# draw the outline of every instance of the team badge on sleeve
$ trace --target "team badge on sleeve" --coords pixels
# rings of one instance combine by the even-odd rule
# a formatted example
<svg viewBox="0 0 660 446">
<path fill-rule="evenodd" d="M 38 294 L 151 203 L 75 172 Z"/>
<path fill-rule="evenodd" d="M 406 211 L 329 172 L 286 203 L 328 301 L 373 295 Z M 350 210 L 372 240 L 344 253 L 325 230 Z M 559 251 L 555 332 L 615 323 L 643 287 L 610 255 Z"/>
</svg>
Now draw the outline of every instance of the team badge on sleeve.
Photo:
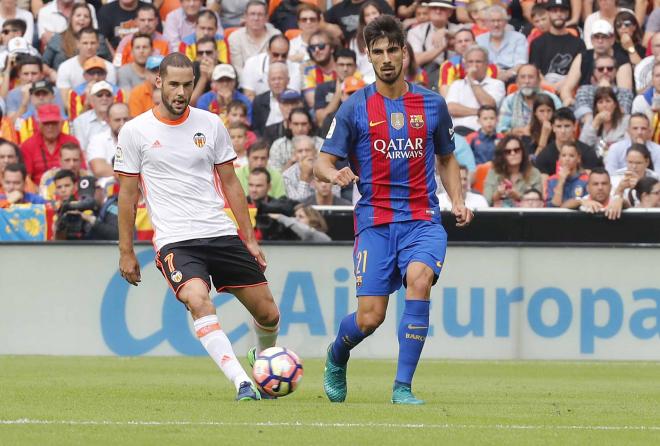
<svg viewBox="0 0 660 446">
<path fill-rule="evenodd" d="M 423 127 L 424 126 L 424 122 L 423 115 L 410 115 L 410 126 L 415 129 L 419 129 Z"/>
<path fill-rule="evenodd" d="M 204 134 L 199 132 L 193 136 L 193 141 L 198 148 L 202 148 L 206 142 L 206 138 Z"/>
<path fill-rule="evenodd" d="M 404 114 L 399 112 L 393 112 L 395 113 L 391 113 L 391 119 L 390 119 L 392 127 L 397 130 L 399 130 L 403 128 L 405 119 L 404 118 Z"/>
</svg>

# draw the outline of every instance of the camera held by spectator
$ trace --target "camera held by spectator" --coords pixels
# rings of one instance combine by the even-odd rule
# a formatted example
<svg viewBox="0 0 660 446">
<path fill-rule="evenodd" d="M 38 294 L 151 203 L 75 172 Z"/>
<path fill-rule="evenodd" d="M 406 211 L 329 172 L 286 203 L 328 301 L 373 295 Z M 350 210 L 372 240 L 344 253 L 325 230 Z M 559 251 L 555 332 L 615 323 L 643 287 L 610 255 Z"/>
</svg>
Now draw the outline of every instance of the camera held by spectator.
<svg viewBox="0 0 660 446">
<path fill-rule="evenodd" d="M 55 238 L 59 240 L 79 240 L 84 238 L 91 228 L 92 225 L 88 218 L 95 214 L 98 209 L 98 205 L 95 196 L 95 178 L 91 176 L 85 176 L 80 178 L 78 185 L 78 190 L 77 199 L 74 195 L 62 201 L 58 210 L 57 220 L 55 228 Z M 61 171 L 55 178 L 56 183 L 63 180 L 66 176 L 59 178 L 60 174 L 65 174 L 67 171 Z M 91 210 L 92 215 L 88 215 Z"/>
</svg>

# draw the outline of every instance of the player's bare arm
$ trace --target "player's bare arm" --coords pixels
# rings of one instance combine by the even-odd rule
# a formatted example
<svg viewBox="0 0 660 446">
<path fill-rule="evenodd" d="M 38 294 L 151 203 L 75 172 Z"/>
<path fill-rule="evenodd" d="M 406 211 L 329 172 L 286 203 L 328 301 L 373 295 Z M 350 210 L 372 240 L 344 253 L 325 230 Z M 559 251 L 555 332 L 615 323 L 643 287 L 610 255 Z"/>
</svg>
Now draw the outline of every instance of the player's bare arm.
<svg viewBox="0 0 660 446">
<path fill-rule="evenodd" d="M 139 198 L 138 180 L 138 176 L 131 176 L 119 175 L 120 190 L 118 200 L 119 216 L 118 214 L 119 236 L 119 244 L 120 256 L 119 267 L 121 275 L 129 284 L 136 286 L 141 281 L 140 272 L 140 267 L 134 252 L 133 241 L 134 229 L 137 206 Z"/>
<path fill-rule="evenodd" d="M 314 165 L 314 174 L 316 178 L 322 181 L 338 185 L 344 187 L 352 183 L 356 183 L 358 178 L 349 167 L 345 167 L 339 170 L 335 168 L 336 163 L 340 158 L 325 152 L 321 152 Z"/>
<path fill-rule="evenodd" d="M 460 227 L 468 225 L 471 221 L 473 217 L 472 211 L 465 207 L 464 200 L 461 189 L 460 172 L 459 164 L 452 152 L 451 153 L 447 155 L 438 155 L 438 159 L 440 166 L 440 177 L 445 188 L 452 202 L 452 213 L 456 219 L 456 225 Z"/>
<path fill-rule="evenodd" d="M 244 242 L 250 254 L 254 256 L 263 269 L 267 268 L 267 264 L 265 256 L 257 242 L 248 211 L 247 203 L 244 192 L 235 174 L 234 168 L 232 163 L 227 163 L 215 166 L 220 179 L 224 195 L 232 211 L 244 238 Z"/>
</svg>

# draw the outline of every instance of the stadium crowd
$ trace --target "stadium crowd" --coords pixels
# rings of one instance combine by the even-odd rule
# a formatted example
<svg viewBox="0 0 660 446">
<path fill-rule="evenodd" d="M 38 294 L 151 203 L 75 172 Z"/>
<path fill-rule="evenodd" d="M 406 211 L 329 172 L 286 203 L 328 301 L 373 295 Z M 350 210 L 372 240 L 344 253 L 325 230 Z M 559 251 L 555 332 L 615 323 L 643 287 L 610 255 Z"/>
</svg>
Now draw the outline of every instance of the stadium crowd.
<svg viewBox="0 0 660 446">
<path fill-rule="evenodd" d="M 21 204 L 43 205 L 53 213 L 52 234 L 59 239 L 116 239 L 117 209 L 113 163 L 118 133 L 125 122 L 160 103 L 157 75 L 162 56 L 178 50 L 194 62 L 195 84 L 191 105 L 215 113 L 225 122 L 237 155 L 235 171 L 256 214 L 257 231 L 263 239 L 328 241 L 326 222 L 314 206 L 352 205 L 358 192 L 315 181 L 312 167 L 337 109 L 351 94 L 376 80 L 362 35 L 363 27 L 380 14 L 397 14 L 407 30 L 408 56 L 404 63 L 406 79 L 434 90 L 444 96 L 454 123 L 456 149 L 467 207 L 564 207 L 619 218 L 623 209 L 660 207 L 660 0 L 468 0 L 464 1 L 372 0 L 179 0 L 136 1 L 0 0 L 0 178 L 0 208 L 8 209 Z M 440 185 L 438 193 L 442 210 L 452 206 Z"/>
</svg>

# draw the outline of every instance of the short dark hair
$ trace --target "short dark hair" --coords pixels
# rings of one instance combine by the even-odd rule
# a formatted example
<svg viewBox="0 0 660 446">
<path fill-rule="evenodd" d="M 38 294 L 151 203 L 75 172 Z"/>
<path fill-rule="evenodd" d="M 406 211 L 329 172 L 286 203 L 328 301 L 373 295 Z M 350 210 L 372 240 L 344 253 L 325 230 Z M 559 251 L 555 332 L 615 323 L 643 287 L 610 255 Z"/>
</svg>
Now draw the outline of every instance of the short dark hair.
<svg viewBox="0 0 660 446">
<path fill-rule="evenodd" d="M 215 13 L 211 10 L 204 10 L 200 11 L 195 22 L 196 24 L 199 23 L 199 19 L 203 17 L 208 17 L 212 19 L 217 27 L 218 25 L 218 18 Z"/>
<path fill-rule="evenodd" d="M 640 118 L 646 120 L 647 124 L 651 125 L 648 115 L 642 112 L 635 112 L 630 115 L 630 120 L 632 120 L 632 118 Z"/>
<path fill-rule="evenodd" d="M 267 12 L 268 8 L 265 2 L 261 0 L 252 0 L 248 1 L 245 8 L 245 12 L 247 13 L 247 10 L 252 6 L 258 5 L 264 8 L 264 12 Z"/>
<path fill-rule="evenodd" d="M 539 199 L 543 200 L 543 196 L 542 192 L 535 188 L 530 188 L 526 190 L 522 193 L 523 196 L 530 193 L 534 193 L 538 195 Z"/>
<path fill-rule="evenodd" d="M 290 46 L 290 42 L 286 37 L 285 35 L 279 33 L 270 37 L 268 41 L 267 46 L 268 50 L 270 50 L 274 42 L 281 39 L 282 40 L 286 42 L 288 46 Z"/>
<path fill-rule="evenodd" d="M 250 175 L 257 175 L 262 174 L 266 175 L 267 183 L 268 184 L 272 183 L 271 182 L 271 176 L 267 169 L 262 167 L 255 167 L 250 173 Z"/>
<path fill-rule="evenodd" d="M 227 106 L 227 112 L 228 112 L 232 109 L 236 108 L 240 108 L 243 112 L 246 116 L 247 115 L 248 109 L 247 105 L 243 102 L 239 100 L 235 99 L 230 102 Z"/>
<path fill-rule="evenodd" d="M 654 167 L 650 150 L 646 146 L 645 144 L 633 143 L 626 151 L 626 156 L 631 152 L 637 152 L 643 156 L 649 163 L 648 169 L 654 170 Z"/>
<path fill-rule="evenodd" d="M 658 183 L 658 179 L 651 177 L 646 176 L 638 180 L 634 189 L 635 189 L 638 198 L 641 198 L 641 195 L 644 193 L 648 194 L 652 192 L 654 186 Z"/>
<path fill-rule="evenodd" d="M 81 152 L 82 154 L 82 150 L 80 146 L 77 142 L 65 142 L 60 148 L 60 152 L 63 150 L 76 150 Z"/>
<path fill-rule="evenodd" d="M 497 117 L 498 115 L 498 109 L 493 105 L 484 105 L 480 106 L 477 112 L 477 116 L 481 118 L 481 114 L 486 111 L 493 111 Z"/>
<path fill-rule="evenodd" d="M 25 21 L 22 19 L 16 18 L 14 19 L 10 19 L 3 22 L 2 27 L 2 28 L 9 27 L 14 27 L 18 29 L 21 33 L 23 35 L 24 35 L 27 29 L 27 25 Z M 31 40 L 31 36 L 27 36 L 30 37 L 28 40 Z"/>
<path fill-rule="evenodd" d="M 338 48 L 335 53 L 335 61 L 339 58 L 351 58 L 355 63 L 357 60 L 355 51 L 352 50 L 348 48 L 345 48 L 341 47 L 343 48 Z"/>
<path fill-rule="evenodd" d="M 144 33 L 136 33 L 132 36 L 131 41 L 131 45 L 134 46 L 137 39 L 144 38 L 149 40 L 150 46 L 153 46 L 153 39 L 151 35 Z"/>
<path fill-rule="evenodd" d="M 247 148 L 247 154 L 248 156 L 253 152 L 255 151 L 266 150 L 269 154 L 270 150 L 270 142 L 268 139 L 264 138 L 259 138 L 261 139 L 258 139 Z"/>
<path fill-rule="evenodd" d="M 364 30 L 364 38 L 368 49 L 370 50 L 375 41 L 382 38 L 386 38 L 388 42 L 393 43 L 402 48 L 405 46 L 405 35 L 401 21 L 393 16 L 389 15 L 381 15 L 367 25 Z"/>
<path fill-rule="evenodd" d="M 74 172 L 68 169 L 59 169 L 54 176 L 53 181 L 55 182 L 62 179 L 66 178 L 70 178 L 74 184 L 76 180 Z"/>
<path fill-rule="evenodd" d="M 159 70 L 159 74 L 161 78 L 165 78 L 167 73 L 167 67 L 188 68 L 193 69 L 193 63 L 188 57 L 183 54 L 178 52 L 174 52 L 164 57 L 160 65 Z"/>
<path fill-rule="evenodd" d="M 215 49 L 216 48 L 217 48 L 216 40 L 214 37 L 210 36 L 205 36 L 196 41 L 196 45 L 198 48 L 200 44 L 207 43 L 212 43 Z"/>
<path fill-rule="evenodd" d="M 141 11 L 149 11 L 153 12 L 156 17 L 157 20 L 160 21 L 160 17 L 157 8 L 151 3 L 145 3 L 140 5 L 136 11 L 136 16 Z"/>
<path fill-rule="evenodd" d="M 563 107 L 556 110 L 553 115 L 551 119 L 551 123 L 554 124 L 558 120 L 566 120 L 575 123 L 576 121 L 575 115 L 571 109 L 567 107 Z"/>
<path fill-rule="evenodd" d="M 609 178 L 610 176 L 610 175 L 608 171 L 605 168 L 601 167 L 594 167 L 589 174 L 589 178 L 593 175 L 607 175 Z"/>
<path fill-rule="evenodd" d="M 23 66 L 30 65 L 38 65 L 40 70 L 44 69 L 43 68 L 43 62 L 41 58 L 37 56 L 29 55 L 24 55 L 17 59 L 17 70 L 19 71 Z"/>
<path fill-rule="evenodd" d="M 98 31 L 91 26 L 87 26 L 89 27 L 85 27 L 78 31 L 78 32 L 75 37 L 76 37 L 76 40 L 80 40 L 83 34 L 94 34 L 96 37 L 98 41 L 99 37 Z"/>
<path fill-rule="evenodd" d="M 535 16 L 544 14 L 548 12 L 548 10 L 547 6 L 543 3 L 535 3 L 531 10 L 531 17 L 534 18 Z"/>
<path fill-rule="evenodd" d="M 27 173 L 25 165 L 21 163 L 11 163 L 6 165 L 4 172 L 20 172 L 22 176 L 23 180 L 25 180 L 27 176 Z"/>
</svg>

